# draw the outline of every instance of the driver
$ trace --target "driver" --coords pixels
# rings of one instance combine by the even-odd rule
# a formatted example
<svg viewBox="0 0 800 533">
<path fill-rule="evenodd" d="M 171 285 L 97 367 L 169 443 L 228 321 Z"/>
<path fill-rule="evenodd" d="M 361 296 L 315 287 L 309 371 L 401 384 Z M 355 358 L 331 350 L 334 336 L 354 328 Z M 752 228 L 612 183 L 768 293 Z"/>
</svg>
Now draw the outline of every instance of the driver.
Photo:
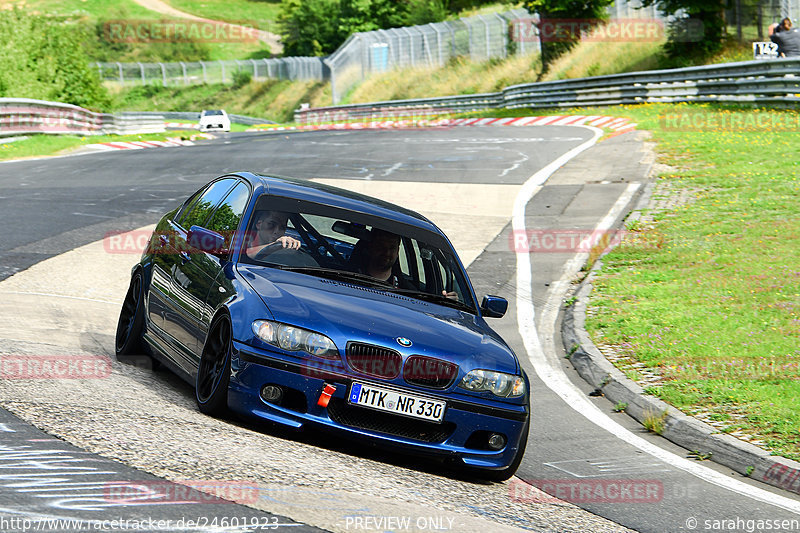
<svg viewBox="0 0 800 533">
<path fill-rule="evenodd" d="M 288 214 L 276 211 L 262 211 L 256 215 L 256 221 L 254 225 L 255 236 L 246 250 L 247 255 L 251 258 L 255 258 L 261 251 L 270 246 L 275 245 L 275 252 L 279 249 L 285 249 L 298 250 L 301 246 L 301 242 L 289 236 L 285 235 L 288 221 Z"/>
</svg>

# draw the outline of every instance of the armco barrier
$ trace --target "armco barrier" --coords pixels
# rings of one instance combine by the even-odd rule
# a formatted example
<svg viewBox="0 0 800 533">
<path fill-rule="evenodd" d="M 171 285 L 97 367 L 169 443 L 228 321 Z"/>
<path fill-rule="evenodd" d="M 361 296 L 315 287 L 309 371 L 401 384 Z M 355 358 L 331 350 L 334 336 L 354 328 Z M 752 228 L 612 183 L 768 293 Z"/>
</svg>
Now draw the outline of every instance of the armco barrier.
<svg viewBox="0 0 800 533">
<path fill-rule="evenodd" d="M 152 133 L 165 131 L 164 117 L 160 115 L 139 115 L 135 114 L 117 115 L 96 113 L 74 105 L 30 99 L 10 98 L 0 98 L 0 137 L 31 134 L 32 133 L 90 135 Z"/>
<path fill-rule="evenodd" d="M 758 105 L 773 107 L 797 107 L 800 98 L 800 59 L 778 59 L 769 61 L 751 61 L 675 69 L 661 70 L 515 85 L 494 93 L 389 101 L 296 110 L 295 122 L 310 123 L 396 116 L 421 116 L 501 108 L 544 108 L 597 106 L 662 102 L 707 102 Z"/>
<path fill-rule="evenodd" d="M 200 111 L 194 112 L 122 112 L 121 116 L 137 115 L 149 117 L 154 116 L 160 116 L 169 121 L 174 120 L 193 122 L 198 122 L 200 115 Z M 274 122 L 263 118 L 233 114 L 229 113 L 228 115 L 232 123 L 247 125 L 274 124 Z"/>
</svg>

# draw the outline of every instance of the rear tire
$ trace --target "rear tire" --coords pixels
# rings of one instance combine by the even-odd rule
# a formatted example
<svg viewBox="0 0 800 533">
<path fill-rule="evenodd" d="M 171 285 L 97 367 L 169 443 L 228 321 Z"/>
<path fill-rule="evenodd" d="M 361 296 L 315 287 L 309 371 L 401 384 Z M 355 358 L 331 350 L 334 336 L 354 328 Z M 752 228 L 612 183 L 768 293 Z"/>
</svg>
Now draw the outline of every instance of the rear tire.
<svg viewBox="0 0 800 533">
<path fill-rule="evenodd" d="M 144 279 L 140 270 L 133 275 L 120 312 L 115 338 L 115 355 L 120 362 L 150 369 L 156 368 L 157 364 L 148 352 L 143 340 L 144 326 Z"/>
<path fill-rule="evenodd" d="M 204 344 L 198 368 L 196 384 L 196 400 L 199 410 L 205 414 L 216 417 L 222 417 L 228 413 L 228 407 L 227 403 L 232 345 L 232 328 L 230 319 L 227 314 L 220 314 L 212 322 Z"/>
</svg>

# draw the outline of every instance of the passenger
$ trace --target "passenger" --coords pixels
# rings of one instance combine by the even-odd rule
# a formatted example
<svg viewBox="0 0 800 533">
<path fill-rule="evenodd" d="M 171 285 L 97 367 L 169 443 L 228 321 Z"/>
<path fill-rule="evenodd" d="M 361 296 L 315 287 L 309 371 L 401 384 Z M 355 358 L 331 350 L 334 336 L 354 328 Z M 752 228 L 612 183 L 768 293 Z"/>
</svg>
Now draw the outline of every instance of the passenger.
<svg viewBox="0 0 800 533">
<path fill-rule="evenodd" d="M 394 286 L 398 286 L 400 280 L 393 274 L 393 268 L 398 258 L 401 238 L 397 235 L 377 228 L 373 228 L 366 242 L 366 250 L 360 266 L 361 273 L 368 275 L 378 280 L 392 284 Z"/>
<path fill-rule="evenodd" d="M 288 214 L 276 211 L 262 211 L 256 215 L 256 221 L 253 227 L 255 234 L 251 242 L 246 250 L 247 255 L 251 258 L 254 258 L 266 248 L 280 243 L 280 247 L 274 246 L 275 250 L 284 249 L 298 250 L 301 246 L 301 242 L 289 236 L 285 235 L 288 221 Z"/>
<path fill-rule="evenodd" d="M 395 273 L 395 266 L 398 258 L 401 239 L 399 235 L 373 227 L 367 239 L 365 253 L 360 260 L 360 272 L 398 288 L 413 288 L 411 282 L 399 273 Z M 448 292 L 443 290 L 442 295 L 448 298 L 458 300 L 458 295 L 454 292 Z"/>
</svg>

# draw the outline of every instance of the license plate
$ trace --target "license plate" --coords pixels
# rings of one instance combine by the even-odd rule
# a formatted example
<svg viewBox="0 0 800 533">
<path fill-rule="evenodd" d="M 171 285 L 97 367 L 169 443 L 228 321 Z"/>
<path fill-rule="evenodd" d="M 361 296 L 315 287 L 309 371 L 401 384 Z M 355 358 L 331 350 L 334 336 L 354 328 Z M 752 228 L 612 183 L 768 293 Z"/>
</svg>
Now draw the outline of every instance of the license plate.
<svg viewBox="0 0 800 533">
<path fill-rule="evenodd" d="M 383 411 L 435 422 L 441 422 L 446 408 L 446 402 L 417 396 L 355 382 L 353 382 L 348 399 L 349 403 Z"/>
</svg>

